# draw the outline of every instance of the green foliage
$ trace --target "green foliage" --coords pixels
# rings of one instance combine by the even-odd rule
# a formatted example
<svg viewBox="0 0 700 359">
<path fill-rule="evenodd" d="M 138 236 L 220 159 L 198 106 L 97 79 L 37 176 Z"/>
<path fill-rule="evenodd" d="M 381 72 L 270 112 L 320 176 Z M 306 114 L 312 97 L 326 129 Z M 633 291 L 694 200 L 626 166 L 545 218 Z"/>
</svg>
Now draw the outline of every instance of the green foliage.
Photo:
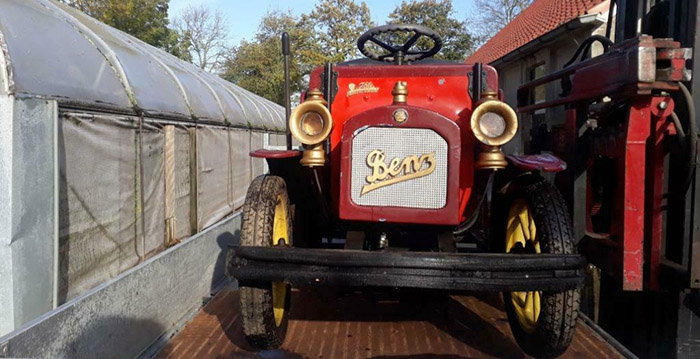
<svg viewBox="0 0 700 359">
<path fill-rule="evenodd" d="M 190 39 L 190 37 L 187 32 L 181 33 L 176 30 L 170 30 L 168 37 L 164 43 L 161 47 L 162 49 L 179 58 L 185 61 L 189 62 L 193 62 L 193 59 L 190 50 L 192 46 Z"/>
<path fill-rule="evenodd" d="M 284 72 L 281 51 L 281 34 L 285 31 L 289 33 L 292 45 L 290 50 L 290 87 L 292 93 L 300 92 L 303 86 L 303 75 L 312 69 L 301 59 L 309 47 L 308 34 L 299 23 L 298 19 L 290 13 L 276 12 L 267 13 L 262 19 L 255 37 L 254 41 L 242 41 L 239 46 L 232 50 L 232 54 L 224 64 L 222 77 L 252 92 L 284 106 Z"/>
<path fill-rule="evenodd" d="M 323 0 L 318 2 L 312 12 L 301 16 L 300 24 L 303 28 L 308 29 L 309 45 L 304 60 L 311 65 L 322 65 L 327 62 L 342 62 L 359 56 L 356 46 L 357 37 L 373 26 L 368 6 L 363 1 L 359 4 L 351 0 Z"/>
<path fill-rule="evenodd" d="M 188 51 L 183 51 L 187 44 L 182 44 L 182 36 L 173 30 L 168 28 L 168 14 L 169 0 L 63 0 L 68 4 L 75 7 L 98 20 L 132 35 L 153 46 L 161 48 L 187 60 L 189 55 Z"/>
<path fill-rule="evenodd" d="M 454 16 L 455 12 L 451 0 L 412 0 L 408 1 L 403 1 L 401 5 L 397 6 L 389 16 L 390 22 L 393 23 L 416 24 L 425 26 L 437 32 L 443 38 L 443 49 L 434 57 L 444 59 L 460 61 L 464 60 L 473 50 L 474 42 L 467 29 L 466 22 L 457 20 Z M 422 49 L 428 49 L 433 42 L 424 37 L 415 45 Z"/>
<path fill-rule="evenodd" d="M 291 45 L 290 64 L 290 88 L 292 93 L 299 93 L 305 86 L 305 76 L 315 68 L 329 62 L 341 62 L 359 56 L 356 47 L 357 37 L 372 26 L 369 10 L 365 3 L 358 4 L 351 0 L 324 0 L 319 2 L 311 13 L 305 14 L 298 18 L 289 13 L 277 12 L 270 12 L 262 19 L 255 37 L 252 41 L 243 41 L 232 50 L 232 54 L 223 66 L 223 77 L 254 93 L 280 104 L 284 105 L 284 75 L 281 51 L 281 34 L 285 31 L 289 33 Z"/>
</svg>

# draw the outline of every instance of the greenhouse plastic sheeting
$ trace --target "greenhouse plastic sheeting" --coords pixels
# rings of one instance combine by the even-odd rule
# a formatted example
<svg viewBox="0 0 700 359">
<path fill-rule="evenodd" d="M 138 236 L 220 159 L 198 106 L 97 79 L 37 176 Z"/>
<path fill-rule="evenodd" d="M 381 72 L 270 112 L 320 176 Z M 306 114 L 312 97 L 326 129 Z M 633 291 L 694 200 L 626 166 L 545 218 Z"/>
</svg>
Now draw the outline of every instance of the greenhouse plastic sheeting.
<svg viewBox="0 0 700 359">
<path fill-rule="evenodd" d="M 60 193 L 59 216 L 60 300 L 65 301 L 113 277 L 136 264 L 143 255 L 143 250 L 136 240 L 138 233 L 136 206 L 138 202 L 137 163 L 137 128 L 132 118 L 91 116 L 80 117 L 68 114 L 60 117 L 59 149 Z"/>
<path fill-rule="evenodd" d="M 59 18 L 39 3 L 34 1 L 1 1 L 0 6 L 0 41 L 6 45 L 9 64 L 0 64 L 4 71 L 11 70 L 10 84 L 15 88 L 9 89 L 20 93 L 62 96 L 66 98 L 73 98 L 92 103 L 101 102 L 122 107 L 132 107 L 119 78 L 112 69 L 110 64 L 100 52 L 67 22 Z"/>
<path fill-rule="evenodd" d="M 283 108 L 200 69 L 129 35 L 101 23 L 66 5 L 50 0 L 8 0 L 0 2 L 0 44 L 4 49 L 5 63 L 0 63 L 0 70 L 9 77 L 9 84 L 0 90 L 14 95 L 49 98 L 87 108 L 121 109 L 126 113 L 143 113 L 147 115 L 185 121 L 196 120 L 200 122 L 216 124 L 228 124 L 265 130 L 281 131 L 285 128 Z"/>
<path fill-rule="evenodd" d="M 166 220 L 171 214 L 166 213 L 165 166 L 173 166 L 173 212 L 175 219 L 175 240 L 195 234 L 190 222 L 192 171 L 189 167 L 196 157 L 197 201 L 196 230 L 202 230 L 217 222 L 242 206 L 250 181 L 265 171 L 264 160 L 251 158 L 248 154 L 252 149 L 263 148 L 265 133 L 211 126 L 190 127 L 167 125 L 146 118 L 139 126 L 139 118 L 109 114 L 92 114 L 62 111 L 60 118 L 59 148 L 60 168 L 60 289 L 62 301 L 72 298 L 132 267 L 139 262 L 163 250 L 166 245 Z M 165 126 L 174 126 L 174 156 L 171 163 L 165 163 Z M 192 151 L 192 136 L 196 132 L 196 156 Z"/>
<path fill-rule="evenodd" d="M 251 132 L 231 130 L 229 138 L 232 156 L 230 158 L 230 172 L 232 183 L 240 185 L 234 185 L 230 205 L 235 208 L 240 208 L 244 202 L 248 186 L 239 186 L 243 183 L 250 183 L 253 177 L 251 164 L 252 158 L 248 156 L 248 148 L 253 148 L 251 145 Z"/>
<path fill-rule="evenodd" d="M 228 130 L 223 128 L 205 128 L 197 128 L 198 190 L 198 228 L 203 229 L 223 218 L 233 210 L 231 205 L 232 187 L 230 176 L 229 160 L 230 150 Z"/>
<path fill-rule="evenodd" d="M 261 158 L 256 158 L 250 157 L 252 165 L 252 174 L 253 178 L 254 178 L 264 173 L 265 169 L 265 160 Z M 251 142 L 250 147 L 255 149 L 264 148 L 264 134 L 259 132 L 251 132 Z"/>
<path fill-rule="evenodd" d="M 285 135 L 275 134 L 270 134 L 269 137 L 270 138 L 269 145 L 275 147 L 282 147 L 286 146 L 286 137 Z"/>
<path fill-rule="evenodd" d="M 217 222 L 222 218 L 243 205 L 249 184 L 253 178 L 264 173 L 265 169 L 264 159 L 252 158 L 248 155 L 251 150 L 264 148 L 264 133 L 245 131 L 234 129 L 210 128 L 197 128 L 198 192 L 198 229 L 204 229 Z"/>
<path fill-rule="evenodd" d="M 122 32 L 101 23 L 66 5 L 52 0 L 2 0 L 0 4 L 0 97 L 13 96 L 19 101 L 36 98 L 56 101 L 58 111 L 59 211 L 59 304 L 111 279 L 180 240 L 214 224 L 242 206 L 250 181 L 266 169 L 265 160 L 249 158 L 249 151 L 265 147 L 267 136 L 273 135 L 273 145 L 284 144 L 284 108 Z"/>
<path fill-rule="evenodd" d="M 145 236 L 143 239 L 144 252 L 146 258 L 160 251 L 164 248 L 165 228 L 164 193 L 165 189 L 164 174 L 164 135 L 162 127 L 151 124 L 144 123 L 142 136 L 143 144 L 142 164 L 143 168 L 143 215 L 138 217 L 139 223 L 143 220 L 143 227 L 138 230 L 145 230 Z M 140 197 L 137 201 L 140 210 Z M 137 190 L 141 189 L 140 182 Z"/>
</svg>

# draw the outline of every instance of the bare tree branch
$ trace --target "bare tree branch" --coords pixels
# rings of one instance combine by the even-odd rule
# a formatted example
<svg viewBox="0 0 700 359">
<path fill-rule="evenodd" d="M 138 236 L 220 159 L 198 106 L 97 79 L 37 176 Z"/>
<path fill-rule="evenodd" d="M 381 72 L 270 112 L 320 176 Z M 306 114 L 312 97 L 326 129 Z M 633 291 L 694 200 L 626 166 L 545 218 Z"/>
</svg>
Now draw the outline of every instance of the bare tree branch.
<svg viewBox="0 0 700 359">
<path fill-rule="evenodd" d="M 189 44 L 193 63 L 201 68 L 211 72 L 217 71 L 225 59 L 228 51 L 227 41 L 228 25 L 225 17 L 219 10 L 213 11 L 209 7 L 203 6 L 190 6 L 184 9 L 174 21 L 173 26 Z"/>
<path fill-rule="evenodd" d="M 477 37 L 482 43 L 494 36 L 500 30 L 514 19 L 526 8 L 531 4 L 533 0 L 474 0 L 475 14 L 470 18 L 469 22 Z"/>
</svg>

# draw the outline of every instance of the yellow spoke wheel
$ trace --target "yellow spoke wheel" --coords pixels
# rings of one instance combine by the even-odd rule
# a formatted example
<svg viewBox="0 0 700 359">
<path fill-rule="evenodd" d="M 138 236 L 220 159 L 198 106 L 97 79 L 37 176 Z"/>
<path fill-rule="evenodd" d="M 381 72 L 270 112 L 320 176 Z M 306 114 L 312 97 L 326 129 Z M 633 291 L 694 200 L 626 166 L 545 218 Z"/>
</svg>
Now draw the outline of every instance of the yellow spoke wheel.
<svg viewBox="0 0 700 359">
<path fill-rule="evenodd" d="M 523 175 L 512 182 L 505 197 L 497 199 L 495 207 L 497 215 L 494 225 L 494 245 L 503 245 L 502 250 L 507 253 L 536 255 L 541 254 L 572 254 L 576 251 L 572 224 L 568 214 L 568 210 L 562 196 L 554 186 L 537 175 Z M 504 304 L 511 330 L 515 339 L 524 352 L 536 358 L 552 358 L 562 354 L 566 351 L 573 337 L 578 314 L 580 295 L 577 289 L 562 291 L 527 291 L 503 293 Z"/>
<path fill-rule="evenodd" d="M 527 203 L 521 199 L 515 200 L 509 209 L 506 232 L 506 253 L 541 253 L 540 244 L 537 237 L 537 231 L 535 221 Z M 510 297 L 518 322 L 523 330 L 528 333 L 532 333 L 535 329 L 540 315 L 541 307 L 541 292 L 537 291 L 529 292 L 511 292 Z"/>
<path fill-rule="evenodd" d="M 289 230 L 288 223 L 289 220 L 287 210 L 287 206 L 280 194 L 277 199 L 274 210 L 273 231 L 272 240 L 273 238 L 273 245 L 290 245 L 288 231 Z M 280 326 L 284 317 L 285 311 L 287 291 L 288 291 L 288 284 L 281 282 L 272 282 L 272 289 L 273 309 L 276 326 Z"/>
<path fill-rule="evenodd" d="M 245 246 L 269 247 L 274 246 L 289 246 L 293 244 L 292 237 L 293 233 L 289 198 L 285 181 L 280 177 L 272 175 L 260 175 L 252 182 L 249 187 L 243 209 L 240 237 L 240 245 Z M 291 299 L 290 284 L 283 282 L 247 281 L 239 281 L 239 295 L 242 329 L 248 343 L 258 349 L 272 349 L 279 348 L 284 341 L 288 326 L 288 313 Z"/>
</svg>

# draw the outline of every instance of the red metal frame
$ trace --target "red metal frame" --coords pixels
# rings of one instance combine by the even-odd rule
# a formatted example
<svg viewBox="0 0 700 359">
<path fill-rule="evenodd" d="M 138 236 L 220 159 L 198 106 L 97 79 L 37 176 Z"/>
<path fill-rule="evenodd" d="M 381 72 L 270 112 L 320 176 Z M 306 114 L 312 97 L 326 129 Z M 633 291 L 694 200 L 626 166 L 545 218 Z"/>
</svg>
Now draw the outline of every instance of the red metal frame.
<svg viewBox="0 0 700 359">
<path fill-rule="evenodd" d="M 585 209 L 588 244 L 584 247 L 590 261 L 602 267 L 609 273 L 620 276 L 623 290 L 660 290 L 659 275 L 661 266 L 663 230 L 663 190 L 664 160 L 667 153 L 666 137 L 676 133 L 669 118 L 675 105 L 669 95 L 653 95 L 653 90 L 676 90 L 677 86 L 674 81 L 681 81 L 686 75 L 685 62 L 688 52 L 677 43 L 666 39 L 654 39 L 648 36 L 641 36 L 615 45 L 607 54 L 572 66 L 524 85 L 518 91 L 521 113 L 567 104 L 572 108 L 567 109 L 565 127 L 567 143 L 566 156 L 575 159 L 579 127 L 577 109 L 586 110 L 588 104 L 608 96 L 618 103 L 624 102 L 630 107 L 622 126 L 599 123 L 601 127 L 618 133 L 611 138 L 603 141 L 592 148 L 588 161 L 599 155 L 615 160 L 617 164 L 617 186 L 610 233 L 594 233 L 590 216 L 593 200 L 589 175 Z M 563 98 L 533 105 L 528 104 L 525 99 L 532 88 L 567 77 L 571 80 L 571 92 Z M 569 179 L 562 190 L 573 198 L 573 171 Z M 668 68 L 659 70 L 656 59 L 671 60 Z"/>
<path fill-rule="evenodd" d="M 353 220 L 398 223 L 415 223 L 439 225 L 456 225 L 460 223 L 460 197 L 458 196 L 460 179 L 461 149 L 460 129 L 455 122 L 435 112 L 417 107 L 402 105 L 391 105 L 372 109 L 348 119 L 343 126 L 341 151 L 342 155 L 340 160 L 342 173 L 346 174 L 340 178 L 339 217 L 345 220 Z M 448 144 L 448 176 L 446 205 L 442 208 L 437 210 L 394 207 L 361 206 L 354 203 L 351 198 L 352 150 L 352 142 L 356 131 L 364 126 L 379 127 L 414 128 L 423 128 L 432 129 L 445 139 Z M 393 111 L 399 108 L 404 108 L 408 113 L 408 120 L 400 125 L 391 119 Z M 470 184 L 473 179 L 470 175 L 466 180 Z"/>
<path fill-rule="evenodd" d="M 620 227 L 620 233 L 623 253 L 622 262 L 623 290 L 643 290 L 644 238 L 645 203 L 646 150 L 647 142 L 651 134 L 652 125 L 649 108 L 649 96 L 644 96 L 637 99 L 630 108 L 629 115 L 627 122 L 622 165 L 623 179 L 617 183 L 621 186 L 618 193 L 622 192 L 623 196 L 618 199 L 623 203 L 618 206 L 622 211 Z"/>
<path fill-rule="evenodd" d="M 642 290 L 646 287 L 652 290 L 659 290 L 659 273 L 661 257 L 663 213 L 661 209 L 663 198 L 664 159 L 667 153 L 664 138 L 668 135 L 675 135 L 675 130 L 668 119 L 675 105 L 669 96 L 641 96 L 636 98 L 630 107 L 626 128 L 624 145 L 620 154 L 622 165 L 620 169 L 623 180 L 618 182 L 620 187 L 617 193 L 624 193 L 620 199 L 615 216 L 617 225 L 613 229 L 613 234 L 621 239 L 622 284 L 623 290 Z M 665 110 L 660 108 L 661 102 L 666 104 Z M 645 279 L 645 258 L 647 270 Z"/>
</svg>

